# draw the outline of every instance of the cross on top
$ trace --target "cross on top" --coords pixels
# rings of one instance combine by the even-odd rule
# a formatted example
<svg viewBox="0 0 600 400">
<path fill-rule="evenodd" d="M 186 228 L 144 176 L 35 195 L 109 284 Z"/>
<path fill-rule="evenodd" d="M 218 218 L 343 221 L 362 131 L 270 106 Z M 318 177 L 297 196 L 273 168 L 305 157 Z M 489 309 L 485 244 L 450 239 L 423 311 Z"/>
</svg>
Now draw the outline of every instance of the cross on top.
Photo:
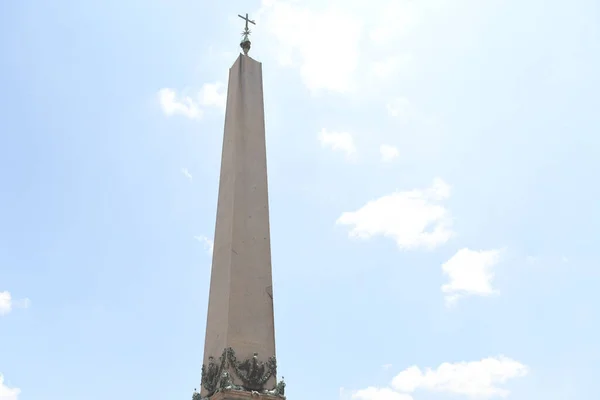
<svg viewBox="0 0 600 400">
<path fill-rule="evenodd" d="M 248 24 L 249 23 L 250 23 L 256 26 L 255 21 L 249 19 L 248 17 L 248 13 L 246 13 L 245 17 L 241 15 L 238 14 L 238 18 L 239 17 L 245 20 L 245 31 L 249 31 Z"/>
<path fill-rule="evenodd" d="M 247 12 L 245 17 L 241 15 L 238 14 L 239 17 L 245 20 L 245 28 L 243 32 L 242 33 L 242 40 L 240 44 L 240 46 L 242 49 L 245 55 L 247 55 L 249 50 L 250 50 L 251 44 L 250 39 L 249 41 L 249 36 L 251 32 L 248 27 L 248 23 L 250 23 L 254 25 L 256 25 L 254 21 L 249 19 Z"/>
</svg>

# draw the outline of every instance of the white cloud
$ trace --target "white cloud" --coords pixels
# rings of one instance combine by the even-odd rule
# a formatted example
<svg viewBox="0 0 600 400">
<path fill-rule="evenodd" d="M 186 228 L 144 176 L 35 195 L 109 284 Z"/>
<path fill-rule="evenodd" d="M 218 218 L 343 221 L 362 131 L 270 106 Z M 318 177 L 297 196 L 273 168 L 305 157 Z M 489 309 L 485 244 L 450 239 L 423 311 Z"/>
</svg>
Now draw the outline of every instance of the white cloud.
<svg viewBox="0 0 600 400">
<path fill-rule="evenodd" d="M 375 76 L 379 78 L 388 78 L 393 74 L 397 67 L 395 59 L 390 57 L 382 61 L 376 61 L 372 63 L 371 68 L 371 73 Z"/>
<path fill-rule="evenodd" d="M 450 186 L 437 177 L 431 187 L 423 190 L 419 189 L 402 192 L 396 192 L 371 201 L 356 211 L 343 213 L 336 222 L 338 224 L 351 226 L 350 236 L 364 239 L 379 235 L 393 238 L 401 249 L 413 249 L 421 247 L 431 249 L 447 242 L 455 234 L 451 228 L 452 220 L 447 209 L 440 203 L 450 196 Z"/>
<path fill-rule="evenodd" d="M 372 62 L 370 68 L 370 73 L 374 76 L 381 79 L 387 79 L 392 78 L 399 73 L 408 74 L 412 72 L 414 62 L 414 58 L 409 54 L 405 54 L 403 55 L 397 55 L 389 56 L 382 60 Z"/>
<path fill-rule="evenodd" d="M 339 392 L 339 400 L 350 400 L 352 396 L 352 394 L 351 392 L 346 390 L 344 387 L 340 387 Z"/>
<path fill-rule="evenodd" d="M 485 358 L 479 361 L 451 363 L 443 363 L 436 369 L 427 368 L 423 371 L 415 365 L 399 373 L 392 381 L 391 386 L 399 392 L 411 393 L 418 389 L 439 392 L 464 395 L 474 398 L 481 398 L 504 397 L 508 395 L 509 391 L 499 386 L 511 379 L 526 376 L 529 371 L 528 367 L 519 362 L 506 357 L 505 356 Z"/>
<path fill-rule="evenodd" d="M 442 265 L 442 270 L 449 278 L 449 282 L 441 287 L 448 305 L 452 305 L 461 297 L 468 295 L 474 295 L 485 296 L 497 293 L 492 286 L 493 275 L 492 268 L 499 262 L 501 250 L 474 251 L 467 248 L 463 248 Z"/>
<path fill-rule="evenodd" d="M 526 257 L 526 262 L 529 264 L 536 264 L 540 261 L 540 257 L 538 256 L 531 256 L 531 255 Z"/>
<path fill-rule="evenodd" d="M 191 181 L 193 178 L 192 174 L 191 174 L 187 168 L 182 168 L 181 171 L 183 175 Z"/>
<path fill-rule="evenodd" d="M 391 389 L 387 388 L 382 388 L 371 387 L 357 391 L 353 394 L 352 398 L 358 400 L 411 400 L 413 399 L 411 395 L 404 393 L 400 393 Z"/>
<path fill-rule="evenodd" d="M 391 100 L 386 104 L 386 108 L 390 116 L 397 118 L 405 122 L 413 115 L 412 107 L 408 99 L 402 97 L 398 97 Z"/>
<path fill-rule="evenodd" d="M 0 317 L 9 313 L 15 308 L 28 308 L 31 303 L 28 298 L 13 300 L 11 293 L 7 291 L 2 291 L 4 292 L 0 292 Z M 0 400 L 2 400 L 1 396 Z"/>
<path fill-rule="evenodd" d="M 1 373 L 0 376 L 0 400 L 18 400 L 18 397 L 21 391 L 19 388 L 11 388 L 5 385 L 4 381 L 4 377 Z"/>
<path fill-rule="evenodd" d="M 204 84 L 200 92 L 200 104 L 207 107 L 215 107 L 223 111 L 225 110 L 226 102 L 226 86 L 220 82 L 215 82 L 217 83 Z"/>
<path fill-rule="evenodd" d="M 281 65 L 297 68 L 305 85 L 314 93 L 320 90 L 327 90 L 340 93 L 349 93 L 370 85 L 365 80 L 367 73 L 379 78 L 390 78 L 408 66 L 412 70 L 412 54 L 395 51 L 390 53 L 389 49 L 409 49 L 411 45 L 405 46 L 401 41 L 414 32 L 420 21 L 428 19 L 420 15 L 436 8 L 428 1 L 426 5 L 410 0 L 377 0 L 369 2 L 350 0 L 342 3 L 338 2 L 298 1 L 292 0 L 263 0 L 261 8 L 255 13 L 258 24 L 257 30 L 265 29 L 266 37 L 275 39 L 275 44 L 268 47 L 275 49 L 275 57 Z"/>
<path fill-rule="evenodd" d="M 191 119 L 201 119 L 204 113 L 201 107 L 214 107 L 222 111 L 225 111 L 226 97 L 226 86 L 220 82 L 204 84 L 200 91 L 194 96 L 197 100 L 190 96 L 178 96 L 174 89 L 166 88 L 159 90 L 158 94 L 159 102 L 164 113 L 167 116 L 181 115 Z"/>
<path fill-rule="evenodd" d="M 344 152 L 348 157 L 353 156 L 356 152 L 356 147 L 352 135 L 346 132 L 330 132 L 325 129 L 322 129 L 318 136 L 319 141 L 323 147 L 329 147 L 334 150 Z"/>
<path fill-rule="evenodd" d="M 397 148 L 393 146 L 384 144 L 380 146 L 381 161 L 386 162 L 390 162 L 399 156 L 399 152 Z"/>
<path fill-rule="evenodd" d="M 322 89 L 338 92 L 347 92 L 352 90 L 354 78 L 359 59 L 359 45 L 362 32 L 362 23 L 359 16 L 348 14 L 347 10 L 339 8 L 330 8 L 319 10 L 314 10 L 296 5 L 295 3 L 269 0 L 263 2 L 263 6 L 259 12 L 259 17 L 266 27 L 267 31 L 278 41 L 277 56 L 281 65 L 295 66 L 299 68 L 304 83 L 312 92 Z"/>
<path fill-rule="evenodd" d="M 212 255 L 213 251 L 214 244 L 212 239 L 209 238 L 204 236 L 195 236 L 193 237 L 204 245 L 205 249 L 209 255 Z"/>
<path fill-rule="evenodd" d="M 3 315 L 8 314 L 12 309 L 12 300 L 10 292 L 6 291 L 2 291 L 4 292 L 0 292 L 0 316 Z"/>
<path fill-rule="evenodd" d="M 417 6 L 414 1 L 408 0 L 389 0 L 387 4 L 381 7 L 381 13 L 378 21 L 374 28 L 369 33 L 369 37 L 374 44 L 381 45 L 386 45 L 398 39 L 412 30 L 418 24 L 418 17 Z"/>
<path fill-rule="evenodd" d="M 168 88 L 159 89 L 158 95 L 160 104 L 163 111 L 167 116 L 181 115 L 191 119 L 198 119 L 202 117 L 202 112 L 196 102 L 191 97 L 187 96 L 179 98 L 173 89 Z"/>
</svg>

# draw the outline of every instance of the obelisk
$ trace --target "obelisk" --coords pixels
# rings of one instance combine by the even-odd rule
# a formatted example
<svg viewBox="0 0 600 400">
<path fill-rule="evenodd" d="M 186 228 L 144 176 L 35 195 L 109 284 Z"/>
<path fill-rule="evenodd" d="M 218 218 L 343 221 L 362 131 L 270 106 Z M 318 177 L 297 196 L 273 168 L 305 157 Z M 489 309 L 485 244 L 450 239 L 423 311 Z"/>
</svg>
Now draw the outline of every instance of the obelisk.
<svg viewBox="0 0 600 400">
<path fill-rule="evenodd" d="M 262 64 L 247 56 L 250 46 L 248 22 L 255 24 L 245 15 L 246 25 L 240 45 L 243 51 L 229 70 L 229 75 L 218 199 L 203 363 L 202 370 L 201 392 L 193 396 L 218 400 L 242 399 L 257 396 L 268 398 L 283 397 L 285 383 L 276 383 L 276 367 L 270 239 L 262 70 Z"/>
</svg>

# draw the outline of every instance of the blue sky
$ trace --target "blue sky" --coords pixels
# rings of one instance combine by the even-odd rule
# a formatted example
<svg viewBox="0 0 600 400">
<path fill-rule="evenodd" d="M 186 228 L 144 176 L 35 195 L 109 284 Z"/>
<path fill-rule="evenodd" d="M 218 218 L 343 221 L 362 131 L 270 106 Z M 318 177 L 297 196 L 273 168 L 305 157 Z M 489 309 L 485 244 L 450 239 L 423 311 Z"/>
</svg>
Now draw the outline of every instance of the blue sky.
<svg viewBox="0 0 600 400">
<path fill-rule="evenodd" d="M 257 19 L 251 55 L 263 63 L 269 172 L 276 329 L 279 373 L 286 377 L 288 398 L 379 400 L 507 399 L 594 399 L 600 395 L 595 379 L 600 369 L 598 272 L 600 129 L 600 4 L 596 1 L 489 0 L 257 1 L 148 0 L 66 1 L 21 0 L 0 4 L 0 182 L 0 400 L 186 399 L 199 384 L 210 271 L 210 243 L 214 229 L 227 71 L 237 56 L 242 22 L 236 14 L 248 12 Z"/>
</svg>

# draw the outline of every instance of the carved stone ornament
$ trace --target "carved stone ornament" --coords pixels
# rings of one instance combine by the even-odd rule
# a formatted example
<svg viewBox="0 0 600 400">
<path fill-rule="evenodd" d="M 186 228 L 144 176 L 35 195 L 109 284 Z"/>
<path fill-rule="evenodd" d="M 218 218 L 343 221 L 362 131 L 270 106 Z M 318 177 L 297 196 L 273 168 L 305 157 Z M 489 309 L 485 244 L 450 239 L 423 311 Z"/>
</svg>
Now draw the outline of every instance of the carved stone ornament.
<svg viewBox="0 0 600 400">
<path fill-rule="evenodd" d="M 202 365 L 201 380 L 201 386 L 205 388 L 209 394 L 214 393 L 218 387 L 220 377 L 225 365 L 226 360 L 224 352 L 223 354 L 216 363 L 213 357 L 209 357 L 209 361 L 208 366 Z"/>
<path fill-rule="evenodd" d="M 275 377 L 277 368 L 275 357 L 270 357 L 267 362 L 262 362 L 258 360 L 258 354 L 254 353 L 252 357 L 241 362 L 237 361 L 234 350 L 228 347 L 225 351 L 229 365 L 234 371 L 236 375 L 243 383 L 244 388 L 251 390 L 262 390 L 264 385 L 272 376 Z"/>
<path fill-rule="evenodd" d="M 243 387 L 234 384 L 230 375 L 228 371 L 223 371 L 221 375 L 221 377 L 217 391 L 224 390 L 243 390 Z"/>
<path fill-rule="evenodd" d="M 244 38 L 240 44 L 241 49 L 242 48 L 244 55 L 248 55 L 248 53 L 251 47 L 251 42 L 247 37 L 245 38 Z"/>
<path fill-rule="evenodd" d="M 284 377 L 282 377 L 282 380 L 277 383 L 274 389 L 270 390 L 264 390 L 263 393 L 277 396 L 284 397 L 285 395 L 285 387 L 286 385 L 284 381 Z"/>
<path fill-rule="evenodd" d="M 194 390 L 194 394 L 193 392 L 192 400 L 201 400 L 201 396 L 200 393 L 197 392 L 195 388 Z"/>
<path fill-rule="evenodd" d="M 208 398 L 218 391 L 227 390 L 255 391 L 278 396 L 283 397 L 284 393 L 285 383 L 281 381 L 271 390 L 265 390 L 264 386 L 271 377 L 276 377 L 277 367 L 276 359 L 274 356 L 269 358 L 266 362 L 259 361 L 257 352 L 250 358 L 242 361 L 238 361 L 233 349 L 230 347 L 225 349 L 219 359 L 215 361 L 214 357 L 209 357 L 209 364 L 202 366 L 202 373 L 201 384 L 207 392 Z M 242 382 L 241 386 L 235 385 L 231 376 L 230 371 Z M 201 400 L 200 395 L 195 392 L 193 396 L 193 400 Z"/>
</svg>

